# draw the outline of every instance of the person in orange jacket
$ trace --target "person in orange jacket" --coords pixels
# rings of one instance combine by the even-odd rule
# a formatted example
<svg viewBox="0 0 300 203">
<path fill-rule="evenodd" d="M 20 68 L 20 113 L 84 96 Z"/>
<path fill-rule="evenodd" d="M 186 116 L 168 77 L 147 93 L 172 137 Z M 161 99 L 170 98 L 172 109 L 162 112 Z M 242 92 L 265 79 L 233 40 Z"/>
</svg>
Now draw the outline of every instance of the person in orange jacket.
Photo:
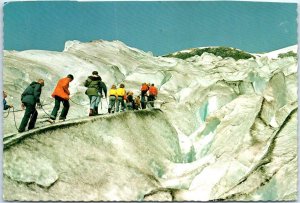
<svg viewBox="0 0 300 203">
<path fill-rule="evenodd" d="M 57 116 L 58 111 L 60 107 L 60 103 L 62 102 L 63 106 L 63 108 L 59 118 L 59 120 L 65 120 L 69 110 L 70 105 L 69 102 L 69 97 L 70 93 L 68 87 L 69 89 L 69 83 L 74 79 L 73 75 L 70 74 L 66 76 L 68 77 L 63 78 L 58 81 L 57 85 L 54 90 L 54 91 L 51 96 L 54 98 L 55 98 L 55 105 L 53 109 L 51 114 L 50 119 L 54 122 Z"/>
<path fill-rule="evenodd" d="M 149 85 L 146 83 L 142 83 L 141 90 L 141 105 L 142 109 L 146 109 L 146 101 L 147 93 L 149 89 Z"/>
<path fill-rule="evenodd" d="M 152 106 L 150 107 L 154 107 L 154 100 L 156 99 L 158 92 L 157 88 L 153 85 L 155 84 L 152 84 L 149 89 L 148 103 Z"/>
</svg>

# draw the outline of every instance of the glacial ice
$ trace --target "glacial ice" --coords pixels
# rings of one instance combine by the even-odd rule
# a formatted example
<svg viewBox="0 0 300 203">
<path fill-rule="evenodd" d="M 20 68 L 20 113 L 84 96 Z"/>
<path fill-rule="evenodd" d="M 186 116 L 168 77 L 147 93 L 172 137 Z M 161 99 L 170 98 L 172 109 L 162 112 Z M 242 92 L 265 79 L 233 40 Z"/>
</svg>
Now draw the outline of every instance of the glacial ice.
<svg viewBox="0 0 300 203">
<path fill-rule="evenodd" d="M 265 54 L 255 54 L 257 59 L 239 60 L 219 57 L 208 53 L 185 60 L 173 58 L 155 57 L 151 54 L 128 46 L 119 41 L 110 42 L 101 40 L 85 43 L 74 41 L 67 41 L 63 52 L 55 52 L 36 50 L 20 51 L 4 51 L 4 88 L 9 94 L 7 101 L 19 109 L 21 93 L 30 82 L 39 78 L 45 78 L 45 84 L 41 98 L 45 105 L 44 110 L 49 113 L 53 107 L 53 100 L 50 96 L 58 79 L 71 73 L 76 77 L 70 85 L 71 97 L 71 107 L 68 119 L 63 125 L 56 124 L 50 127 L 44 122 L 47 117 L 44 111 L 40 110 L 36 131 L 29 132 L 28 137 L 23 138 L 13 135 L 16 131 L 12 113 L 4 121 L 4 156 L 3 169 L 4 200 L 38 200 L 92 201 L 131 200 L 174 200 L 178 201 L 199 200 L 237 200 L 294 201 L 297 197 L 297 114 L 298 107 L 297 84 L 297 59 L 290 57 L 281 59 L 277 57 L 280 52 L 297 51 L 297 45 Z M 93 70 L 97 70 L 109 88 L 113 84 L 125 83 L 126 88 L 138 95 L 141 82 L 153 83 L 160 89 L 156 104 L 163 112 L 156 109 L 121 113 L 91 118 L 87 118 L 89 104 L 83 83 Z M 107 113 L 107 101 L 103 98 L 100 113 Z M 18 125 L 24 112 L 14 112 Z"/>
</svg>

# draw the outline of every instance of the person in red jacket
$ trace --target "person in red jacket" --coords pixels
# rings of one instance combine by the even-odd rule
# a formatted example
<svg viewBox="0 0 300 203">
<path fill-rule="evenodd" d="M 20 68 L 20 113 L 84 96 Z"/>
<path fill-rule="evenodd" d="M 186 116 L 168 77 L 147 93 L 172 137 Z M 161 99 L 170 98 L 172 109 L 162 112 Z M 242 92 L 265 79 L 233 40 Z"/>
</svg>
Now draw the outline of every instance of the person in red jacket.
<svg viewBox="0 0 300 203">
<path fill-rule="evenodd" d="M 155 84 L 153 84 L 149 87 L 149 91 L 148 102 L 151 106 L 152 107 L 154 107 L 154 100 L 156 99 L 158 92 L 157 88 L 153 85 Z"/>
<path fill-rule="evenodd" d="M 54 98 L 55 98 L 55 105 L 53 109 L 51 114 L 50 119 L 54 122 L 56 118 L 60 107 L 60 103 L 62 102 L 63 106 L 63 108 L 59 118 L 59 120 L 65 120 L 69 110 L 70 105 L 69 102 L 69 97 L 70 93 L 68 87 L 69 89 L 69 83 L 74 79 L 73 75 L 69 74 L 68 76 L 59 80 L 56 87 L 55 87 L 54 91 L 51 96 Z"/>
<path fill-rule="evenodd" d="M 145 83 L 142 83 L 141 90 L 141 105 L 142 109 L 146 109 L 146 101 L 147 93 L 149 89 L 149 85 Z"/>
</svg>

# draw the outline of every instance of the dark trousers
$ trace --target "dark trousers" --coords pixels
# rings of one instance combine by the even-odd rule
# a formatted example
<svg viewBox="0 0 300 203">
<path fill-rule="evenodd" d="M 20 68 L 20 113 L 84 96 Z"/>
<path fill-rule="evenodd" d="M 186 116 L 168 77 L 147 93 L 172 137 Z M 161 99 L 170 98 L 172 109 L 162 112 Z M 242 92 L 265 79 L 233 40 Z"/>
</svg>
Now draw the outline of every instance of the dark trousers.
<svg viewBox="0 0 300 203">
<path fill-rule="evenodd" d="M 148 103 L 152 106 L 150 107 L 154 107 L 154 103 L 155 97 L 154 95 L 149 95 L 148 98 Z"/>
<path fill-rule="evenodd" d="M 141 96 L 141 105 L 142 109 L 146 109 L 146 104 L 147 104 L 146 100 L 146 96 L 147 95 L 143 94 Z"/>
<path fill-rule="evenodd" d="M 24 132 L 28 122 L 29 120 L 28 130 L 32 129 L 36 126 L 35 125 L 37 119 L 38 113 L 35 107 L 35 103 L 34 105 L 24 103 L 25 107 L 26 107 L 24 116 L 19 127 L 19 132 Z"/>
<path fill-rule="evenodd" d="M 59 118 L 60 120 L 65 119 L 66 119 L 66 117 L 68 113 L 70 105 L 68 100 L 62 99 L 61 97 L 55 96 L 55 105 L 53 109 L 50 118 L 51 116 L 51 119 L 55 120 L 57 116 L 57 114 L 60 108 L 60 104 L 62 101 L 63 105 L 63 108 Z"/>
</svg>

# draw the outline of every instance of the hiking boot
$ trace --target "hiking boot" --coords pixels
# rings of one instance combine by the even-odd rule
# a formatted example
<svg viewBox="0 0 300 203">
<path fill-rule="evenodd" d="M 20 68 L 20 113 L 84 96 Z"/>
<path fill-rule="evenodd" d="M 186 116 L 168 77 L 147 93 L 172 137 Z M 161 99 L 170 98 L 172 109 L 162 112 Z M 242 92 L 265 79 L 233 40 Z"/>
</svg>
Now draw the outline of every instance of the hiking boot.
<svg viewBox="0 0 300 203">
<path fill-rule="evenodd" d="M 92 109 L 90 109 L 89 116 L 94 116 L 94 110 Z"/>
<path fill-rule="evenodd" d="M 97 106 L 94 110 L 94 115 L 98 115 L 98 108 Z"/>
<path fill-rule="evenodd" d="M 65 121 L 66 118 L 59 118 L 59 121 Z"/>
<path fill-rule="evenodd" d="M 46 120 L 48 121 L 47 122 L 51 123 L 51 124 L 55 123 L 55 120 L 54 120 L 50 118 Z"/>
<path fill-rule="evenodd" d="M 20 130 L 19 128 L 18 132 L 21 133 L 25 131 L 26 130 Z"/>
<path fill-rule="evenodd" d="M 111 108 L 108 108 L 108 113 L 111 113 Z"/>
</svg>

